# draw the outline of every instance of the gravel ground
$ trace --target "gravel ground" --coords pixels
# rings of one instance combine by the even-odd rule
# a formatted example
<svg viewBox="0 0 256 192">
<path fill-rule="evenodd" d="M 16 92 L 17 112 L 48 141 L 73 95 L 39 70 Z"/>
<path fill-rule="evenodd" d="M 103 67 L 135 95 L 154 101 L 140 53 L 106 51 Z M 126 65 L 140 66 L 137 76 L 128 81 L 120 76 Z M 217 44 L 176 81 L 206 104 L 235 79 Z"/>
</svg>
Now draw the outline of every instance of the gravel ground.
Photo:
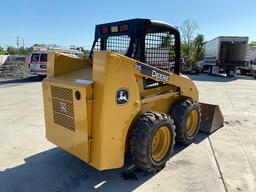
<svg viewBox="0 0 256 192">
<path fill-rule="evenodd" d="M 21 79 L 27 78 L 33 76 L 29 71 L 27 62 L 24 60 L 17 60 L 19 61 L 8 62 L 1 65 L 0 66 L 0 81 L 10 80 Z"/>
</svg>

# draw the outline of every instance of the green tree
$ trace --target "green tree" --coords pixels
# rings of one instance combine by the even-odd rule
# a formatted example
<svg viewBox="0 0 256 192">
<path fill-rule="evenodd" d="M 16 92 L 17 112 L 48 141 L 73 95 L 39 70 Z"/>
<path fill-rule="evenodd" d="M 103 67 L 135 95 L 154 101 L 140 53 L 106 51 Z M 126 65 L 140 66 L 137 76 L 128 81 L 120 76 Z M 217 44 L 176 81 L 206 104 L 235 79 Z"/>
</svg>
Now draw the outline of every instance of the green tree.
<svg viewBox="0 0 256 192">
<path fill-rule="evenodd" d="M 20 47 L 18 51 L 18 54 L 21 55 L 28 55 L 30 51 L 29 48 Z"/>
<path fill-rule="evenodd" d="M 169 59 L 170 61 L 174 61 L 175 57 L 175 49 L 174 44 L 175 40 L 173 36 L 173 35 L 168 34 L 165 36 L 160 37 L 162 38 L 161 41 L 160 48 L 168 48 L 166 49 L 170 50 L 169 55 Z"/>
<path fill-rule="evenodd" d="M 186 19 L 188 20 L 183 21 L 182 25 L 180 27 L 181 32 L 182 36 L 182 46 L 181 50 L 182 52 L 182 56 L 188 56 L 189 63 L 192 63 L 192 56 L 194 53 L 193 43 L 195 34 L 196 32 L 199 28 L 199 26 L 195 20 L 190 21 L 192 20 Z"/>
<path fill-rule="evenodd" d="M 174 37 L 169 34 L 165 35 L 167 36 L 162 36 L 161 38 L 161 42 L 160 47 L 163 48 L 171 48 L 172 45 L 174 41 Z"/>
<path fill-rule="evenodd" d="M 0 45 L 0 55 L 3 55 L 4 54 L 4 50 Z"/>
<path fill-rule="evenodd" d="M 204 35 L 202 34 L 198 34 L 194 40 L 194 55 L 193 59 L 195 63 L 196 62 L 202 60 L 204 58 L 205 48 L 205 44 Z"/>
<path fill-rule="evenodd" d="M 249 44 L 249 46 L 256 46 L 256 41 L 251 41 Z"/>
<path fill-rule="evenodd" d="M 18 52 L 17 48 L 10 46 L 7 48 L 7 53 L 11 55 L 19 54 L 18 53 Z"/>
<path fill-rule="evenodd" d="M 82 51 L 84 55 L 85 58 L 89 57 L 90 51 L 86 49 L 83 49 Z"/>
</svg>

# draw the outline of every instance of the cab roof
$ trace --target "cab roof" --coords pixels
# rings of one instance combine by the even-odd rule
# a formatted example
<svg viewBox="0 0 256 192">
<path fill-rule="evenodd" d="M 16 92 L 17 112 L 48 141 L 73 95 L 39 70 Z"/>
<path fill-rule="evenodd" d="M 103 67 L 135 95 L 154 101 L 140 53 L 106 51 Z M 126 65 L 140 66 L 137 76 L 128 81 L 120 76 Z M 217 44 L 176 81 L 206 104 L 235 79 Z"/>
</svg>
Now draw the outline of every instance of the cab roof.
<svg viewBox="0 0 256 192">
<path fill-rule="evenodd" d="M 133 35 L 139 35 L 146 32 L 148 33 L 153 32 L 157 32 L 172 31 L 173 33 L 177 33 L 179 34 L 178 28 L 167 23 L 162 21 L 146 19 L 136 18 L 137 19 L 133 19 L 120 21 L 96 25 L 95 35 L 95 39 L 97 39 L 102 36 L 108 36 L 117 35 L 116 33 L 114 34 L 109 33 L 104 35 L 102 33 L 102 28 L 110 28 L 114 26 L 117 26 L 128 25 L 128 30 L 125 32 L 119 32 L 118 35 L 128 34 Z"/>
</svg>

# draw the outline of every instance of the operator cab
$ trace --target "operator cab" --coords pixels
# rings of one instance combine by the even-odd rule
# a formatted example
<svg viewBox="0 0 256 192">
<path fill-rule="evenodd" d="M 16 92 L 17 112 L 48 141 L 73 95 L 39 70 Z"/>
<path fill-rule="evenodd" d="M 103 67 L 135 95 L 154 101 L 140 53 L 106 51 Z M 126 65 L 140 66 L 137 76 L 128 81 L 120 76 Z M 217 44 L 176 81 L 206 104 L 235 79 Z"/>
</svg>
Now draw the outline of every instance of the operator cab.
<svg viewBox="0 0 256 192">
<path fill-rule="evenodd" d="M 139 61 L 150 65 L 169 72 L 173 72 L 179 75 L 180 71 L 180 35 L 178 29 L 166 23 L 158 21 L 146 19 L 132 19 L 129 20 L 98 25 L 96 26 L 95 37 L 90 55 L 91 60 L 94 52 L 94 51 L 105 50 L 116 52 Z"/>
</svg>

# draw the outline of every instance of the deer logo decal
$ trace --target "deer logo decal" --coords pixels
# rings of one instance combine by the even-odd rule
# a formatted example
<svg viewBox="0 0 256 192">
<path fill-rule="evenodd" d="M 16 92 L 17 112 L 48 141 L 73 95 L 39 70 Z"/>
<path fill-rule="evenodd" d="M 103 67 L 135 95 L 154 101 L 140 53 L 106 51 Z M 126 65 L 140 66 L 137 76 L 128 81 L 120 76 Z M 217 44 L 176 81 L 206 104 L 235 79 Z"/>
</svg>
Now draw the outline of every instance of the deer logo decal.
<svg viewBox="0 0 256 192">
<path fill-rule="evenodd" d="M 116 101 L 117 105 L 126 105 L 124 104 L 128 103 L 129 95 L 128 89 L 124 88 L 120 88 L 122 89 L 118 89 L 116 93 Z"/>
</svg>

